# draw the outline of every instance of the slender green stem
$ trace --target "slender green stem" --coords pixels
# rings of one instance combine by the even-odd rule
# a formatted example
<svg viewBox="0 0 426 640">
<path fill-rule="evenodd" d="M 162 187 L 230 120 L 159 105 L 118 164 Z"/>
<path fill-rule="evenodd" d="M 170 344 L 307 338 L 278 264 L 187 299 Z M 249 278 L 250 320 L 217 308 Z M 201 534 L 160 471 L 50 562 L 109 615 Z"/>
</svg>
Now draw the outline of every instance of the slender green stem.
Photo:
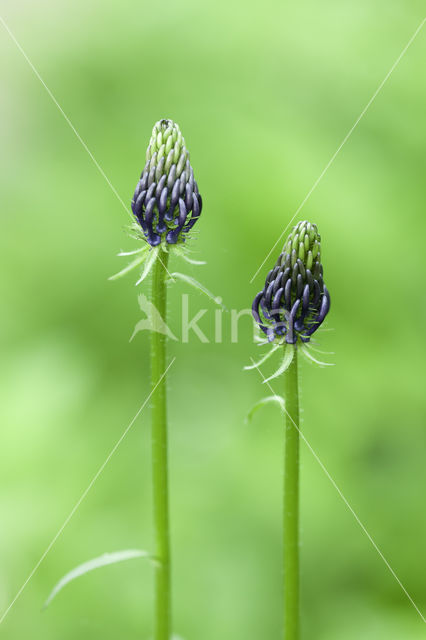
<svg viewBox="0 0 426 640">
<path fill-rule="evenodd" d="M 293 360 L 284 375 L 286 411 L 285 447 L 284 464 L 284 483 L 283 546 L 284 576 L 284 640 L 299 640 L 300 613 L 299 608 L 299 430 L 299 405 L 297 348 L 295 344 Z M 287 348 L 292 348 L 289 344 Z"/>
<path fill-rule="evenodd" d="M 152 389 L 158 384 L 152 397 L 152 463 L 155 551 L 156 562 L 155 567 L 155 611 L 154 640 L 170 640 L 170 617 L 171 613 L 170 596 L 170 555 L 169 532 L 168 477 L 167 414 L 166 399 L 166 376 L 158 383 L 166 369 L 166 336 L 155 329 L 160 327 L 153 326 L 151 333 L 151 385 Z M 162 252 L 153 267 L 152 292 L 152 302 L 162 319 L 166 323 L 166 281 L 168 253 Z M 157 320 L 153 318 L 154 325 Z"/>
</svg>

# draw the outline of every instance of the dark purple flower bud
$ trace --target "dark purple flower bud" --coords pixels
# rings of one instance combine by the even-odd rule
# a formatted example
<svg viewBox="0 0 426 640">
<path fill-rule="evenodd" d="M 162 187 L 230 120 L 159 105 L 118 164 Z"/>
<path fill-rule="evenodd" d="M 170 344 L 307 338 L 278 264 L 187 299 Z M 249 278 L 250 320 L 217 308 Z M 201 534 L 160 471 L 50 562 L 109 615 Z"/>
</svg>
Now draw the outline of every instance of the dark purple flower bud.
<svg viewBox="0 0 426 640">
<path fill-rule="evenodd" d="M 164 119 L 155 124 L 146 156 L 147 161 L 135 191 L 132 202 L 132 211 L 150 246 L 156 246 L 162 242 L 173 244 L 185 241 L 185 236 L 193 226 L 201 214 L 202 202 L 194 177 L 184 139 L 177 124 L 170 120 Z"/>
<path fill-rule="evenodd" d="M 323 322 L 330 308 L 330 296 L 323 280 L 323 271 L 320 250 L 320 237 L 316 225 L 303 220 L 294 227 L 287 240 L 274 268 L 269 273 L 266 279 L 264 289 L 256 295 L 252 307 L 254 318 L 270 342 L 283 337 L 287 343 L 295 344 L 299 337 L 302 342 L 308 342 L 311 336 Z"/>
</svg>

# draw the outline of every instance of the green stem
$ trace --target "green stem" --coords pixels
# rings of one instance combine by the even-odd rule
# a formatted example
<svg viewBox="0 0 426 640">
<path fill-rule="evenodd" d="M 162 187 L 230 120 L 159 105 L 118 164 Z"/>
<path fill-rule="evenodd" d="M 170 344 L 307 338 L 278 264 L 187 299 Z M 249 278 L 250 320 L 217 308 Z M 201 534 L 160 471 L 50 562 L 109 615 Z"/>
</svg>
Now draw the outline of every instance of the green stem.
<svg viewBox="0 0 426 640">
<path fill-rule="evenodd" d="M 170 555 L 169 532 L 168 479 L 167 415 L 166 398 L 166 376 L 162 377 L 166 369 L 166 337 L 163 333 L 156 331 L 154 318 L 151 334 L 151 389 L 156 388 L 152 396 L 152 463 L 155 551 L 156 562 L 155 567 L 155 611 L 154 640 L 170 640 Z M 153 266 L 152 290 L 152 302 L 162 318 L 166 323 L 166 281 L 168 253 L 162 251 Z"/>
<path fill-rule="evenodd" d="M 284 572 L 284 640 L 299 640 L 299 603 L 299 430 L 299 408 L 297 348 L 295 344 L 293 360 L 284 375 L 286 411 L 285 447 L 284 466 L 284 493 L 283 536 L 284 546 L 283 550 Z M 287 348 L 292 348 L 289 344 Z"/>
</svg>

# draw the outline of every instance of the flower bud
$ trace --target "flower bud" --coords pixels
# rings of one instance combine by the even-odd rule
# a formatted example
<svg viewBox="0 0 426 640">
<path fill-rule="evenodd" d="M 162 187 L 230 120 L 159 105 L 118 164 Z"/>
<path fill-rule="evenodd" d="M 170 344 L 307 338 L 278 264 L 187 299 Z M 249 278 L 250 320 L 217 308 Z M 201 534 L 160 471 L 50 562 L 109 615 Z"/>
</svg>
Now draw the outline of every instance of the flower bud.
<svg viewBox="0 0 426 640">
<path fill-rule="evenodd" d="M 286 343 L 295 344 L 299 336 L 303 342 L 309 342 L 311 336 L 323 322 L 330 308 L 330 296 L 323 280 L 323 268 L 321 262 L 321 239 L 315 224 L 303 220 L 294 227 L 287 240 L 275 266 L 267 276 L 264 288 L 254 299 L 252 309 L 254 318 L 271 342 L 284 336 Z"/>
<path fill-rule="evenodd" d="M 193 226 L 201 214 L 202 202 L 194 177 L 184 139 L 178 125 L 169 119 L 162 119 L 154 125 L 153 131 L 146 155 L 146 163 L 132 200 L 132 211 L 143 231 L 147 241 L 152 246 L 158 246 L 163 240 L 172 245 L 185 240 L 185 236 Z"/>
</svg>

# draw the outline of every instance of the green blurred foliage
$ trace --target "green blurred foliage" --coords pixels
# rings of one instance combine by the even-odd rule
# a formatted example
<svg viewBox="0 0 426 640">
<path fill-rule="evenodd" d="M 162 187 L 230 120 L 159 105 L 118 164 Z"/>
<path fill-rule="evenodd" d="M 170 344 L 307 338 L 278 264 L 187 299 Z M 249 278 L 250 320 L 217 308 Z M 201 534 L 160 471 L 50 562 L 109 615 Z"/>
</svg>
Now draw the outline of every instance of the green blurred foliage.
<svg viewBox="0 0 426 640">
<path fill-rule="evenodd" d="M 420 1 L 392 0 L 284 3 L 274 0 L 257 3 L 240 0 L 140 2 L 26 2 L 2 2 L 1 14 L 128 208 L 154 122 L 165 115 L 180 123 L 205 203 L 193 245 L 195 258 L 208 260 L 207 267 L 172 266 L 199 279 L 232 309 L 248 307 L 280 245 L 252 284 L 251 278 L 423 18 L 424 6 Z M 0 609 L 7 607 L 148 393 L 148 335 L 141 333 L 128 342 L 140 314 L 133 276 L 113 283 L 106 279 L 124 264 L 114 254 L 137 245 L 125 234 L 126 213 L 7 32 L 1 25 L 1 210 L 0 559 Z M 423 29 L 296 218 L 316 221 L 322 235 L 325 276 L 333 306 L 319 347 L 335 352 L 333 369 L 302 365 L 303 428 L 306 437 L 420 608 L 425 607 L 424 558 L 425 415 L 424 372 L 426 298 L 424 294 L 426 92 L 424 73 L 426 33 Z M 263 350 L 253 344 L 251 321 L 243 317 L 238 344 L 231 343 L 227 321 L 223 344 L 171 343 L 170 354 L 176 356 L 169 381 L 174 627 L 185 640 L 280 638 L 282 418 L 275 407 L 264 408 L 248 426 L 243 420 L 248 410 L 266 391 L 257 372 L 243 372 L 243 366 Z M 0 631 L 4 639 L 150 638 L 153 572 L 143 559 L 101 569 L 69 585 L 46 612 L 39 611 L 54 582 L 72 567 L 106 551 L 152 546 L 148 412 L 146 408 L 3 622 Z M 303 637 L 316 639 L 415 640 L 425 636 L 422 621 L 307 447 L 302 445 L 302 527 Z M 181 293 L 190 292 L 190 312 L 209 307 L 199 326 L 213 339 L 213 306 L 180 282 L 170 292 L 171 327 L 178 330 Z M 264 364 L 265 373 L 273 371 L 276 360 Z"/>
</svg>

